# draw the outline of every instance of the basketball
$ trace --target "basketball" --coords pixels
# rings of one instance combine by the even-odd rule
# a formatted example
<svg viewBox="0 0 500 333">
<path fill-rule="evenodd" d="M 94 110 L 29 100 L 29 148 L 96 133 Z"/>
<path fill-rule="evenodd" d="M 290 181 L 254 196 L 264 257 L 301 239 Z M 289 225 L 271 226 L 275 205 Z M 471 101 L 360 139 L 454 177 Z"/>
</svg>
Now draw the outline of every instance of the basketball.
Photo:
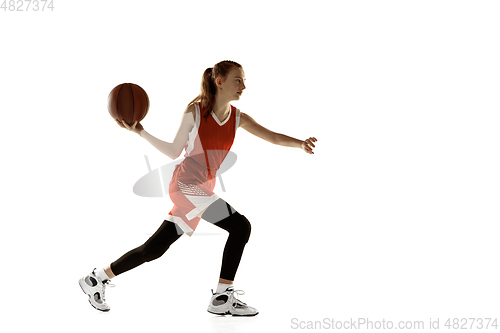
<svg viewBox="0 0 500 333">
<path fill-rule="evenodd" d="M 147 115 L 150 105 L 148 96 L 143 88 L 138 85 L 131 83 L 124 83 L 115 87 L 110 93 L 108 97 L 108 110 L 113 119 L 123 120 L 132 127 L 134 122 L 140 122 Z"/>
</svg>

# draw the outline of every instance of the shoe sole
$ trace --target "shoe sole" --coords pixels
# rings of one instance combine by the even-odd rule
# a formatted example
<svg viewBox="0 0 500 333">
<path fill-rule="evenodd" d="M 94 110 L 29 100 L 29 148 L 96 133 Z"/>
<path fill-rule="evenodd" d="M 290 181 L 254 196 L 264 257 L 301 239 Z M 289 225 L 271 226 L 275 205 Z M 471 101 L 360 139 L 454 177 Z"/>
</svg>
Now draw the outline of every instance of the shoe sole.
<svg viewBox="0 0 500 333">
<path fill-rule="evenodd" d="M 90 295 L 87 293 L 82 285 L 82 279 L 79 280 L 79 285 L 84 293 L 88 296 L 88 300 L 91 306 L 97 310 L 104 312 L 107 312 L 111 309 L 105 309 L 105 310 L 97 308 L 97 307 L 92 304 L 91 299 L 91 295 Z"/>
<path fill-rule="evenodd" d="M 230 311 L 228 311 L 224 313 L 218 313 L 212 312 L 208 310 L 206 311 L 212 314 L 225 316 L 223 315 L 230 315 L 240 317 L 248 317 L 255 316 L 260 312 L 258 312 L 254 314 L 243 315 L 241 314 L 231 314 Z"/>
<path fill-rule="evenodd" d="M 236 314 L 232 314 L 232 316 L 243 317 L 250 317 L 255 316 L 260 312 L 256 312 L 258 313 L 245 315 Z"/>
</svg>

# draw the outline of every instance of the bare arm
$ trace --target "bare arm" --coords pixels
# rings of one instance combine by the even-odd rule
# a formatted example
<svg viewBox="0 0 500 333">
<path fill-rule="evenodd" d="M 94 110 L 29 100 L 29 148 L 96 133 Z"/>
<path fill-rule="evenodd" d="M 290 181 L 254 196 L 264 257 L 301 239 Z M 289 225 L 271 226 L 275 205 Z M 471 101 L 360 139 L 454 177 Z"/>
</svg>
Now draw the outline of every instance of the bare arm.
<svg viewBox="0 0 500 333">
<path fill-rule="evenodd" d="M 240 126 L 247 130 L 250 133 L 256 136 L 273 144 L 288 147 L 300 148 L 309 154 L 314 154 L 311 148 L 315 147 L 314 142 L 318 141 L 315 137 L 311 137 L 303 141 L 298 139 L 293 138 L 290 136 L 274 132 L 269 130 L 263 126 L 258 124 L 254 119 L 245 113 L 242 112 L 240 118 Z"/>
<path fill-rule="evenodd" d="M 139 133 L 144 138 L 156 148 L 163 153 L 172 159 L 176 159 L 181 153 L 184 147 L 188 140 L 189 133 L 191 129 L 195 124 L 194 116 L 195 112 L 194 109 L 194 105 L 190 105 L 185 111 L 179 128 L 177 133 L 172 143 L 165 142 L 158 139 L 148 133 L 144 130 Z"/>
<path fill-rule="evenodd" d="M 240 120 L 240 126 L 252 134 L 271 143 L 278 145 L 289 147 L 301 148 L 308 153 L 313 154 L 312 147 L 315 147 L 312 142 L 318 141 L 313 137 L 312 137 L 304 141 L 296 139 L 292 137 L 277 133 L 271 131 L 257 123 L 254 119 L 245 113 L 241 113 Z"/>
<path fill-rule="evenodd" d="M 278 134 L 277 132 L 276 137 L 276 144 L 278 145 L 303 149 L 306 152 L 310 154 L 314 154 L 315 153 L 311 150 L 316 146 L 312 143 L 317 141 L 317 139 L 313 137 L 311 137 L 303 141 L 287 136 L 283 134 Z"/>
<path fill-rule="evenodd" d="M 262 139 L 274 144 L 277 144 L 276 139 L 277 133 L 271 131 L 257 123 L 253 118 L 246 114 L 242 112 L 240 116 L 240 126 L 250 133 Z"/>
<path fill-rule="evenodd" d="M 283 134 L 276 133 L 276 135 L 275 144 L 283 146 L 298 148 L 301 148 L 302 144 L 303 141 L 294 138 Z"/>
<path fill-rule="evenodd" d="M 153 136 L 143 129 L 139 134 L 158 150 L 172 159 L 175 159 L 179 156 L 176 154 L 176 150 L 173 144 L 173 143 L 166 142 L 159 139 Z"/>
<path fill-rule="evenodd" d="M 124 127 L 138 134 L 145 139 L 157 149 L 161 152 L 167 156 L 172 159 L 176 159 L 180 154 L 185 145 L 188 140 L 189 133 L 191 129 L 195 124 L 194 116 L 195 114 L 194 105 L 190 105 L 185 111 L 179 128 L 177 133 L 172 143 L 166 142 L 159 139 L 150 134 L 144 130 L 142 126 L 138 122 L 138 128 L 135 128 L 135 123 L 131 128 L 125 123 L 123 123 Z"/>
</svg>

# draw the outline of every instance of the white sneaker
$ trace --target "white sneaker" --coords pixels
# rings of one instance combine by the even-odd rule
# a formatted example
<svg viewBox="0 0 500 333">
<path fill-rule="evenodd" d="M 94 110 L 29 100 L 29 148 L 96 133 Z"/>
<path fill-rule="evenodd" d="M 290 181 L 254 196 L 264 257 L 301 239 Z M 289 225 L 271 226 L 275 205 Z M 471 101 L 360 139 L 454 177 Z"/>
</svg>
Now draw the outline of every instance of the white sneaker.
<svg viewBox="0 0 500 333">
<path fill-rule="evenodd" d="M 225 292 L 217 294 L 218 293 L 214 293 L 212 288 L 212 297 L 208 307 L 207 311 L 213 314 L 222 315 L 230 314 L 233 316 L 254 316 L 258 314 L 258 312 L 255 308 L 251 307 L 237 299 L 234 294 L 243 295 L 245 291 L 239 290 L 235 290 L 231 287 L 228 287 Z"/>
<path fill-rule="evenodd" d="M 105 299 L 105 289 L 107 284 L 111 287 L 115 286 L 109 283 L 112 280 L 106 280 L 103 282 L 100 278 L 95 275 L 95 270 L 90 274 L 84 277 L 79 280 L 79 284 L 85 294 L 86 293 L 89 297 L 89 301 L 92 306 L 98 310 L 103 311 L 109 311 L 110 309 L 109 305 L 106 304 Z"/>
</svg>

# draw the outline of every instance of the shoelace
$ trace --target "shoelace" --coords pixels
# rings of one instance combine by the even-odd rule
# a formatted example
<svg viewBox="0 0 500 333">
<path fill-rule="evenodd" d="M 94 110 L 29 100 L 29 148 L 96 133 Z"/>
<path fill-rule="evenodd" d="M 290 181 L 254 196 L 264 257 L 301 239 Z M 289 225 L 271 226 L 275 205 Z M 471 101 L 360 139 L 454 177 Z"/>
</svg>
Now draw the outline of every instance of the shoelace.
<svg viewBox="0 0 500 333">
<path fill-rule="evenodd" d="M 110 283 L 112 281 L 110 280 L 106 280 L 106 282 L 102 283 L 112 288 L 116 286 L 115 285 Z"/>
<path fill-rule="evenodd" d="M 110 283 L 111 279 L 110 281 L 109 279 L 104 282 L 102 282 L 103 286 L 102 295 L 101 294 L 101 298 L 105 303 L 105 292 L 106 286 L 108 286 L 112 288 L 116 286 L 115 285 Z"/>
<path fill-rule="evenodd" d="M 242 290 L 229 290 L 229 292 L 231 296 L 232 300 L 236 301 L 236 302 L 238 305 L 247 306 L 247 304 L 238 299 L 234 296 L 235 292 L 239 297 L 239 295 L 243 295 L 246 293 Z M 235 302 L 230 302 L 233 303 Z"/>
</svg>

